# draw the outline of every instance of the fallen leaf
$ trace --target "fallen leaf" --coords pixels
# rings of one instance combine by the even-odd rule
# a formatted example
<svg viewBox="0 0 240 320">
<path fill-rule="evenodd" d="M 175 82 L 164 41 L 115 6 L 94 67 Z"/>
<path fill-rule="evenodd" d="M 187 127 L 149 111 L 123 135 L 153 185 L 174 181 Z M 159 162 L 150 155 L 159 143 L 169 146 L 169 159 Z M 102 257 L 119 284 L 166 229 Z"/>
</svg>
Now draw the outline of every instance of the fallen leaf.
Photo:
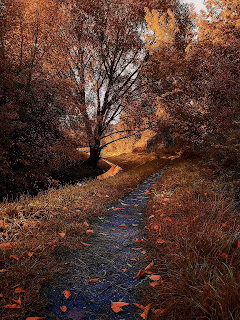
<svg viewBox="0 0 240 320">
<path fill-rule="evenodd" d="M 130 258 L 131 261 L 136 261 L 138 260 L 134 258 Z"/>
<path fill-rule="evenodd" d="M 141 317 L 145 320 L 147 319 L 149 313 L 152 303 L 149 303 L 145 308 L 143 314 L 142 312 Z"/>
<path fill-rule="evenodd" d="M 159 228 L 159 226 L 158 225 L 154 225 L 153 229 L 154 227 L 154 230 L 158 230 Z"/>
<path fill-rule="evenodd" d="M 124 268 L 121 270 L 125 272 L 128 270 Z"/>
<path fill-rule="evenodd" d="M 90 283 L 94 283 L 99 281 L 99 278 L 93 278 L 95 279 L 90 279 L 89 281 Z"/>
<path fill-rule="evenodd" d="M 152 216 L 149 216 L 149 219 L 154 218 L 154 215 L 150 215 Z"/>
<path fill-rule="evenodd" d="M 126 224 L 122 224 L 117 227 L 126 227 Z"/>
<path fill-rule="evenodd" d="M 160 238 L 158 238 L 156 242 L 157 243 L 159 244 L 166 243 L 166 241 Z"/>
<path fill-rule="evenodd" d="M 64 305 L 65 306 L 61 306 L 60 308 L 62 312 L 66 312 L 67 311 L 67 307 Z"/>
<path fill-rule="evenodd" d="M 88 221 L 84 221 L 84 223 L 82 223 L 86 226 L 88 226 L 90 225 L 86 222 Z"/>
<path fill-rule="evenodd" d="M 92 245 L 87 243 L 81 242 L 79 242 L 83 245 L 87 247 L 90 246 Z"/>
<path fill-rule="evenodd" d="M 9 305 L 5 305 L 4 308 L 18 309 L 22 307 L 18 304 L 7 304 Z"/>
<path fill-rule="evenodd" d="M 2 269 L 1 268 L 0 273 L 5 272 L 8 270 L 6 269 Z"/>
<path fill-rule="evenodd" d="M 119 249 L 119 246 L 115 246 L 115 248 Z"/>
<path fill-rule="evenodd" d="M 11 244 L 8 242 L 9 243 L 4 243 L 0 244 L 0 248 L 6 249 L 10 249 L 11 248 Z"/>
<path fill-rule="evenodd" d="M 173 221 L 170 217 L 166 217 L 165 219 L 164 217 L 164 222 L 167 222 L 168 221 L 172 223 Z"/>
<path fill-rule="evenodd" d="M 144 240 L 145 239 L 140 239 L 136 238 L 135 242 L 138 243 L 139 242 L 143 242 Z"/>
<path fill-rule="evenodd" d="M 71 292 L 67 290 L 64 290 L 63 293 L 64 297 L 67 299 L 71 296 Z"/>
<path fill-rule="evenodd" d="M 65 233 L 58 233 L 63 239 L 65 237 Z"/>
<path fill-rule="evenodd" d="M 154 264 L 154 263 L 152 260 L 151 262 L 144 270 L 144 272 L 146 272 L 150 270 L 150 269 Z"/>
<path fill-rule="evenodd" d="M 3 296 L 4 295 L 0 293 L 0 297 L 2 298 Z"/>
<path fill-rule="evenodd" d="M 167 202 L 171 200 L 169 198 L 165 198 L 164 197 L 163 201 Z"/>
<path fill-rule="evenodd" d="M 102 194 L 98 193 L 97 192 L 96 196 L 102 198 L 104 196 Z"/>
<path fill-rule="evenodd" d="M 89 229 L 85 231 L 87 232 L 85 233 L 89 234 L 93 234 L 95 232 L 93 230 Z"/>
<path fill-rule="evenodd" d="M 152 287 L 155 287 L 161 284 L 161 282 L 159 281 L 155 281 L 148 284 Z"/>
<path fill-rule="evenodd" d="M 53 240 L 53 241 L 47 243 L 47 244 L 52 245 L 52 244 L 56 243 L 57 240 Z"/>
<path fill-rule="evenodd" d="M 112 310 L 116 313 L 123 311 L 121 307 L 129 305 L 129 303 L 121 302 L 111 302 L 111 306 Z"/>
<path fill-rule="evenodd" d="M 20 260 L 19 259 L 17 255 L 10 255 L 9 258 L 12 258 L 16 260 Z"/>
<path fill-rule="evenodd" d="M 21 305 L 21 298 L 19 296 L 19 299 L 16 300 L 14 299 L 11 300 L 17 304 Z"/>
<path fill-rule="evenodd" d="M 45 319 L 45 317 L 27 317 L 26 320 L 36 320 Z"/>
<path fill-rule="evenodd" d="M 28 256 L 31 257 L 33 256 L 33 252 L 28 252 Z"/>
<path fill-rule="evenodd" d="M 146 253 L 146 250 L 142 250 L 141 253 L 144 254 Z"/>
<path fill-rule="evenodd" d="M 53 214 L 57 215 L 60 214 L 59 212 L 55 211 L 53 211 Z"/>
<path fill-rule="evenodd" d="M 227 259 L 228 258 L 228 254 L 224 252 L 223 251 L 220 255 L 222 258 Z"/>
<path fill-rule="evenodd" d="M 137 279 L 139 279 L 144 275 L 144 271 L 143 273 L 140 269 L 136 276 Z"/>
<path fill-rule="evenodd" d="M 136 207 L 139 205 L 137 204 L 133 205 Z"/>
<path fill-rule="evenodd" d="M 222 225 L 225 229 L 227 226 L 227 224 L 226 223 L 222 223 Z"/>
<path fill-rule="evenodd" d="M 150 279 L 154 281 L 156 281 L 160 280 L 161 276 L 159 275 L 153 275 L 149 276 Z"/>
<path fill-rule="evenodd" d="M 67 207 L 63 207 L 62 210 L 67 210 Z"/>
<path fill-rule="evenodd" d="M 18 288 L 15 288 L 14 292 L 17 293 L 23 293 L 27 291 L 21 287 L 16 287 Z"/>
<path fill-rule="evenodd" d="M 145 307 L 144 306 L 137 303 L 131 303 L 134 305 L 138 308 L 142 310 L 145 310 Z"/>
</svg>

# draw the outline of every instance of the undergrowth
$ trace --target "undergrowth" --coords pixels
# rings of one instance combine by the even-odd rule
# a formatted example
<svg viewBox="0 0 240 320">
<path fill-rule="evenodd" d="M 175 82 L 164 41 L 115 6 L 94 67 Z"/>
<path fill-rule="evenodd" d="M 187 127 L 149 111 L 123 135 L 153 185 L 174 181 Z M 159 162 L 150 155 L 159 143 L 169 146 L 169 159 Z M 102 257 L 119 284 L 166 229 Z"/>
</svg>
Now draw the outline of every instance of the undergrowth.
<svg viewBox="0 0 240 320">
<path fill-rule="evenodd" d="M 155 263 L 155 272 L 161 276 L 161 280 L 152 287 L 148 289 L 149 299 L 153 301 L 151 319 L 185 320 L 198 319 L 224 320 L 228 319 L 235 320 L 240 319 L 240 276 L 239 272 L 240 266 L 239 254 L 240 250 L 239 206 L 233 201 L 234 189 L 238 183 L 232 184 L 222 182 L 213 178 L 209 179 L 209 171 L 205 172 L 197 163 L 180 159 L 175 162 L 164 175 L 151 192 L 148 206 L 146 222 L 148 250 L 152 252 Z"/>
<path fill-rule="evenodd" d="M 0 204 L 0 271 L 1 281 L 0 304 L 1 308 L 0 315 L 1 320 L 9 320 L 13 319 L 24 320 L 28 317 L 43 317 L 47 301 L 40 293 L 42 286 L 47 282 L 66 271 L 68 266 L 66 252 L 80 248 L 84 249 L 88 239 L 91 235 L 91 219 L 105 212 L 107 214 L 106 205 L 115 202 L 132 188 L 140 183 L 157 170 L 165 166 L 168 161 L 159 159 L 140 165 L 125 172 L 120 173 L 113 177 L 106 180 L 93 180 L 66 186 L 58 189 L 50 189 L 44 193 L 40 193 L 36 197 L 22 196 L 18 201 L 10 202 L 6 201 Z M 7 304 L 11 306 L 6 308 Z"/>
</svg>

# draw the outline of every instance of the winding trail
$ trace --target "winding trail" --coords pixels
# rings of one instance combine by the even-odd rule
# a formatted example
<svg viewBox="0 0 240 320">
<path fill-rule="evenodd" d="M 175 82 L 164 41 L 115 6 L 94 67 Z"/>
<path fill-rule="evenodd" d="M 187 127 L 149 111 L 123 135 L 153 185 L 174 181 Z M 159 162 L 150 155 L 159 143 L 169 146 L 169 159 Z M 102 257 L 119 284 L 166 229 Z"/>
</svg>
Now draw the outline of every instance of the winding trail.
<svg viewBox="0 0 240 320">
<path fill-rule="evenodd" d="M 167 167 L 156 173 L 135 189 L 128 195 L 117 202 L 114 207 L 109 207 L 110 214 L 106 217 L 100 217 L 90 226 L 94 231 L 88 242 L 91 246 L 72 254 L 71 261 L 72 269 L 70 273 L 63 276 L 58 284 L 48 288 L 47 293 L 50 302 L 48 311 L 46 317 L 47 320 L 78 320 L 82 319 L 91 320 L 138 320 L 142 311 L 131 305 L 123 307 L 124 311 L 116 314 L 111 310 L 111 301 L 139 302 L 138 290 L 141 280 L 136 279 L 136 275 L 140 269 L 147 266 L 150 261 L 142 259 L 148 254 L 141 250 L 143 242 L 136 242 L 136 239 L 143 239 L 144 224 L 143 223 L 143 215 L 147 196 L 146 191 L 152 188 L 153 185 L 165 171 Z M 71 295 L 67 300 L 63 294 L 64 289 L 71 291 Z M 59 308 L 64 305 L 67 306 L 67 312 L 62 312 Z M 98 278 L 98 282 L 91 282 L 88 280 Z"/>
</svg>

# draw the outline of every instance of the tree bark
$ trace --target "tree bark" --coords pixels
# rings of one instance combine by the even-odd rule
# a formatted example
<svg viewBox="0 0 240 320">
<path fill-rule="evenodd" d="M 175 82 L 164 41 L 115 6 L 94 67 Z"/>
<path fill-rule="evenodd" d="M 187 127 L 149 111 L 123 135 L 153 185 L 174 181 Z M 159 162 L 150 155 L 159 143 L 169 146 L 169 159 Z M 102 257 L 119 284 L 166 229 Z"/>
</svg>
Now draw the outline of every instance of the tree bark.
<svg viewBox="0 0 240 320">
<path fill-rule="evenodd" d="M 90 156 L 87 161 L 87 163 L 91 166 L 96 168 L 99 160 L 100 158 L 101 150 L 100 143 L 100 139 L 96 139 L 95 137 L 95 141 L 94 145 L 91 145 L 90 143 Z"/>
</svg>

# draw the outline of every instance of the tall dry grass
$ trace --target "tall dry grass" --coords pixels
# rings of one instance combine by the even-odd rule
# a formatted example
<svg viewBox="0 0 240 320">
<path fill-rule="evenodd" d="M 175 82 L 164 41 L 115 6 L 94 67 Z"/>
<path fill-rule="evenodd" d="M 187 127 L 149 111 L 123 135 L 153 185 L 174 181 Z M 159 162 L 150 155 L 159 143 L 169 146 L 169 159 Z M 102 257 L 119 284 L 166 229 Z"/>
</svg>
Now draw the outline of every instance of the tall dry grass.
<svg viewBox="0 0 240 320">
<path fill-rule="evenodd" d="M 204 170 L 196 163 L 190 161 L 178 160 L 167 172 L 155 187 L 151 194 L 148 209 L 147 227 L 148 231 L 149 249 L 153 251 L 153 256 L 155 260 L 155 272 L 160 274 L 162 281 L 148 292 L 154 302 L 152 319 L 171 319 L 182 320 L 199 319 L 224 320 L 228 319 L 235 320 L 240 319 L 240 272 L 239 246 L 240 242 L 239 212 L 233 202 L 234 188 L 219 181 L 209 178 L 204 174 Z"/>
</svg>

